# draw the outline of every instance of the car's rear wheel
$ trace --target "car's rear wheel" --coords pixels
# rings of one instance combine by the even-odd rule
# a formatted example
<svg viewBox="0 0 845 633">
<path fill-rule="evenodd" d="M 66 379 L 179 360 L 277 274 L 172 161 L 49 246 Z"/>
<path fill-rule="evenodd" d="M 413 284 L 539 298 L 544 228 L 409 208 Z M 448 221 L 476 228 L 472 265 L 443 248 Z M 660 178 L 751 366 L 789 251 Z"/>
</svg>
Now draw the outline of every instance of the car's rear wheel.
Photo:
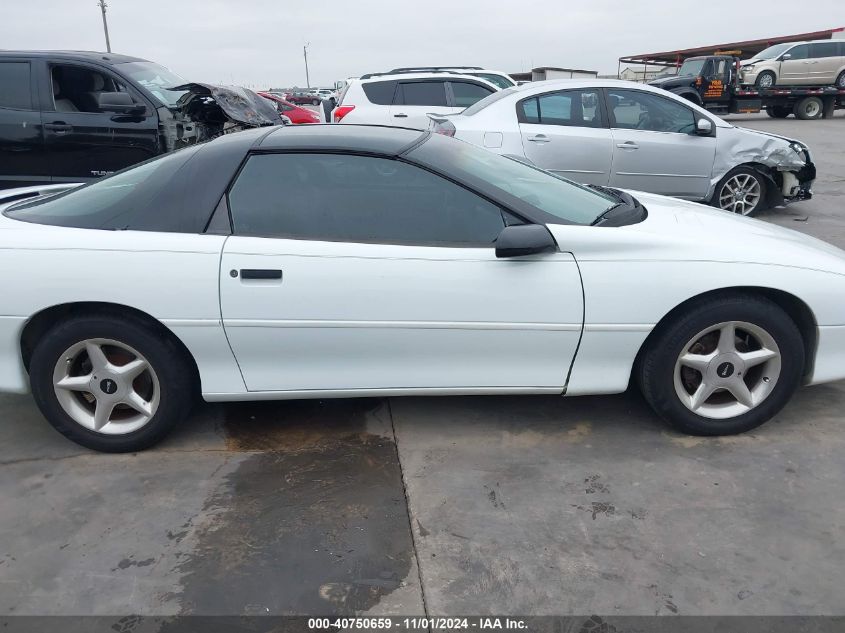
<svg viewBox="0 0 845 633">
<path fill-rule="evenodd" d="M 759 88 L 764 89 L 770 88 L 774 86 L 776 82 L 776 76 L 773 72 L 769 71 L 762 71 L 757 77 L 755 83 L 755 87 Z"/>
<path fill-rule="evenodd" d="M 793 320 L 777 305 L 766 298 L 737 293 L 695 302 L 657 332 L 644 351 L 639 364 L 639 382 L 645 398 L 659 415 L 681 432 L 696 435 L 725 435 L 745 432 L 766 422 L 786 404 L 800 382 L 804 366 L 804 348 L 801 335 Z"/>
<path fill-rule="evenodd" d="M 714 206 L 736 214 L 749 216 L 765 208 L 766 183 L 762 175 L 757 171 L 749 167 L 737 167 L 724 176 L 717 186 L 711 202 Z"/>
<path fill-rule="evenodd" d="M 313 99 L 311 102 L 312 105 L 317 106 L 321 103 L 320 102 L 318 99 Z"/>
<path fill-rule="evenodd" d="M 794 113 L 797 118 L 804 120 L 813 120 L 821 118 L 824 109 L 824 105 L 821 99 L 817 97 L 806 97 L 796 103 L 794 107 Z"/>
<path fill-rule="evenodd" d="M 766 108 L 766 112 L 770 117 L 775 118 L 785 118 L 789 116 L 792 112 L 790 108 L 783 106 L 770 106 Z"/>
<path fill-rule="evenodd" d="M 161 440 L 190 410 L 193 392 L 193 373 L 181 349 L 173 342 L 137 319 L 105 316 L 72 318 L 47 332 L 34 349 L 30 363 L 30 382 L 37 405 L 53 427 L 72 441 L 91 449 L 109 452 L 124 452 L 142 450 Z"/>
</svg>

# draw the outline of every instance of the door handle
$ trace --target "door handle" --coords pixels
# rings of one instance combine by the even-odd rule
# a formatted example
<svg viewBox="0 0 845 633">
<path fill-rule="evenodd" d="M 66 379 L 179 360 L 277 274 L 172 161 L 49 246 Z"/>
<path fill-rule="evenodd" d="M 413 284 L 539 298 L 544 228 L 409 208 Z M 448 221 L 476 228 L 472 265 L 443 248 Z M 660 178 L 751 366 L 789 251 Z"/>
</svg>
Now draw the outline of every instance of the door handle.
<svg viewBox="0 0 845 633">
<path fill-rule="evenodd" d="M 622 149 L 629 149 L 634 150 L 639 148 L 639 146 L 635 143 L 631 141 L 627 141 L 625 142 L 616 144 L 616 147 Z"/>
<path fill-rule="evenodd" d="M 231 271 L 231 276 L 234 277 L 240 276 L 242 280 L 281 280 L 283 275 L 282 270 L 276 269 L 241 269 L 240 271 L 234 270 Z"/>
<path fill-rule="evenodd" d="M 399 113 L 394 115 L 395 118 L 407 118 L 408 116 L 408 115 L 403 113 Z"/>
<path fill-rule="evenodd" d="M 542 134 L 538 134 L 530 138 L 526 139 L 531 142 L 540 143 L 546 143 L 551 142 L 549 138 Z"/>
<path fill-rule="evenodd" d="M 44 129 L 47 130 L 54 131 L 58 135 L 67 133 L 72 131 L 73 127 L 69 124 L 62 122 L 56 122 L 44 124 Z"/>
</svg>

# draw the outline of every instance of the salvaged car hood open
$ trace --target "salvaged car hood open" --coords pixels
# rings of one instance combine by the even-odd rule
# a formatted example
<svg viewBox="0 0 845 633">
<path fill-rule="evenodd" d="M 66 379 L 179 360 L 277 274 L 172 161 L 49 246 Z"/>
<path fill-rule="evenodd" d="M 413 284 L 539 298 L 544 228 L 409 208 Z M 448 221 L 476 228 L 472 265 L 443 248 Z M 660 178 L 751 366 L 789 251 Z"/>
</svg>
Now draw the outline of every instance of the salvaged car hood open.
<svg viewBox="0 0 845 633">
<path fill-rule="evenodd" d="M 232 86 L 220 86 L 202 83 L 187 83 L 170 89 L 188 91 L 179 100 L 177 105 L 182 112 L 198 122 L 209 123 L 221 123 L 220 115 L 235 123 L 251 127 L 256 127 L 282 124 L 282 120 L 269 102 L 252 91 L 242 87 Z"/>
</svg>

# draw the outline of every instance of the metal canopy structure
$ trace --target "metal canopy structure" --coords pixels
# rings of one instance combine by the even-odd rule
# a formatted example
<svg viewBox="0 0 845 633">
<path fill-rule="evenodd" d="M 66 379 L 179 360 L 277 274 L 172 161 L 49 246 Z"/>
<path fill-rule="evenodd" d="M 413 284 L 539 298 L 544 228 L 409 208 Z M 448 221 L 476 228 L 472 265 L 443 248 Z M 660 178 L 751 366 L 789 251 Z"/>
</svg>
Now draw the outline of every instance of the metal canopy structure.
<svg viewBox="0 0 845 633">
<path fill-rule="evenodd" d="M 811 40 L 831 39 L 834 33 L 845 31 L 845 26 L 826 30 L 783 36 L 735 42 L 669 51 L 626 56 L 619 58 L 619 65 L 626 64 L 641 64 L 661 66 L 680 66 L 685 59 L 701 55 L 730 54 L 745 60 L 775 44 Z"/>
</svg>

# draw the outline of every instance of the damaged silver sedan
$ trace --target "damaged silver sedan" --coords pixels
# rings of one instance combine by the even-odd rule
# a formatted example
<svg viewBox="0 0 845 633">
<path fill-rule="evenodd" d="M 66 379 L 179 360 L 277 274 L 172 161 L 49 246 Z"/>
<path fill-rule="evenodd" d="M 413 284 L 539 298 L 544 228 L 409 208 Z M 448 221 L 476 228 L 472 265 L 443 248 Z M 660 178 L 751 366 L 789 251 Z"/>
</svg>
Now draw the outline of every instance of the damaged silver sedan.
<svg viewBox="0 0 845 633">
<path fill-rule="evenodd" d="M 807 147 L 798 141 L 737 127 L 679 96 L 646 85 L 614 80 L 556 80 L 531 83 L 497 92 L 456 115 L 430 115 L 433 130 L 521 160 L 580 183 L 661 194 L 707 203 L 744 216 L 788 201 L 810 199 L 816 170 Z"/>
</svg>

